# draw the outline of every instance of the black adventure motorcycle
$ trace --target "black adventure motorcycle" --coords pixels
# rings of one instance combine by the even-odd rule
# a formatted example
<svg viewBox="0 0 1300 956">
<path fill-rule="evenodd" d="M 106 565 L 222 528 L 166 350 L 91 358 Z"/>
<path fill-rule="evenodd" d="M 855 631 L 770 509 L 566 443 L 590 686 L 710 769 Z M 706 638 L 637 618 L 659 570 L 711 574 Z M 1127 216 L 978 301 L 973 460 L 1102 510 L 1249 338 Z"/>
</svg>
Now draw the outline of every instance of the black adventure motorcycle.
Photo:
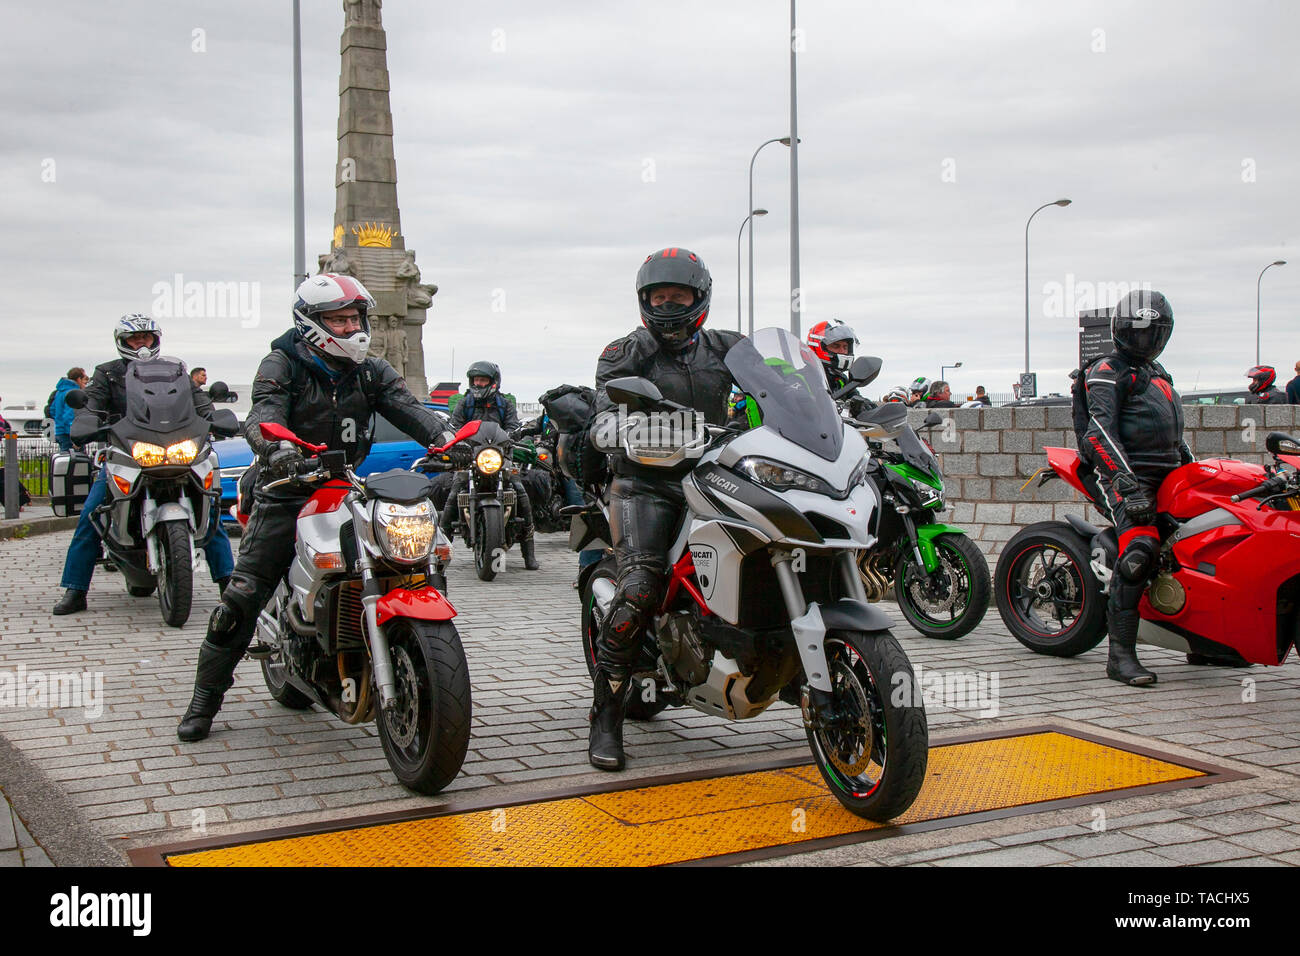
<svg viewBox="0 0 1300 956">
<path fill-rule="evenodd" d="M 125 380 L 126 415 L 110 427 L 85 408 L 87 398 L 81 389 L 68 391 L 67 405 L 80 410 L 71 427 L 71 438 L 78 446 L 93 441 L 109 442 L 102 454 L 109 496 L 90 518 L 101 536 L 110 561 L 117 565 L 132 596 L 147 596 L 157 589 L 161 613 L 166 624 L 181 628 L 190 616 L 196 551 L 208 543 L 218 528 L 221 487 L 217 456 L 210 446 L 209 432 L 228 438 L 239 433 L 238 421 L 231 410 L 213 411 L 211 421 L 201 417 L 195 409 L 189 375 L 182 361 L 160 357 L 151 361 L 128 362 Z"/>
</svg>

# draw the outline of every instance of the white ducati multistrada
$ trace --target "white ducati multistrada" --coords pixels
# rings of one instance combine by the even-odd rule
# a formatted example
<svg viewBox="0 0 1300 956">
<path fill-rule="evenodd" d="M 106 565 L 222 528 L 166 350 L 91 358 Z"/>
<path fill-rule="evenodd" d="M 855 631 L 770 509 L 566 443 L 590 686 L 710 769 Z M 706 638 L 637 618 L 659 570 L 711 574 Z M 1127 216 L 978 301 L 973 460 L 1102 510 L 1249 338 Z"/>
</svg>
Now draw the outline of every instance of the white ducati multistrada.
<svg viewBox="0 0 1300 956">
<path fill-rule="evenodd" d="M 910 663 L 890 631 L 891 619 L 867 601 L 854 558 L 874 545 L 879 502 L 866 476 L 873 464 L 864 440 L 841 420 L 815 355 L 785 329 L 767 328 L 738 343 L 726 355 L 726 365 L 746 397 L 750 425 L 681 427 L 690 411 L 667 400 L 647 379 L 621 378 L 606 384 L 607 395 L 619 406 L 617 442 L 621 454 L 639 465 L 676 468 L 696 462 L 682 481 L 686 504 L 683 522 L 668 556 L 670 576 L 659 612 L 645 631 L 627 714 L 643 720 L 672 704 L 731 719 L 754 718 L 778 699 L 799 705 L 813 756 L 831 791 L 848 810 L 874 820 L 892 819 L 910 807 L 922 785 L 928 757 L 928 724 Z M 594 676 L 596 637 L 615 597 L 616 562 L 610 554 L 582 572 L 584 652 Z"/>
</svg>

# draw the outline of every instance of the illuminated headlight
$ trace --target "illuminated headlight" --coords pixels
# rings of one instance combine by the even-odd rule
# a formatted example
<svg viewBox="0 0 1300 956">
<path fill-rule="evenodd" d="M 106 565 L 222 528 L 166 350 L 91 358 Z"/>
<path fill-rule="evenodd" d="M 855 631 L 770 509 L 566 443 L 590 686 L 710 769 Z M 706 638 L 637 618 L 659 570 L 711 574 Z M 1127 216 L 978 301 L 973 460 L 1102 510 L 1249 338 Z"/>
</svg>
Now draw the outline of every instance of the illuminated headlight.
<svg viewBox="0 0 1300 956">
<path fill-rule="evenodd" d="M 503 460 L 500 451 L 494 448 L 485 448 L 478 453 L 475 459 L 475 466 L 483 474 L 493 474 L 500 470 Z"/>
<path fill-rule="evenodd" d="M 427 559 L 436 535 L 436 524 L 431 503 L 426 500 L 412 505 L 405 505 L 389 502 L 382 502 L 377 505 L 375 513 L 376 529 L 375 536 L 386 556 L 397 561 L 414 563 Z"/>
<path fill-rule="evenodd" d="M 167 462 L 171 464 L 191 464 L 194 460 L 198 453 L 198 445 L 192 440 L 186 440 L 167 447 L 166 453 Z"/>
<path fill-rule="evenodd" d="M 734 468 L 764 486 L 779 490 L 797 489 L 830 496 L 834 496 L 838 493 L 824 480 L 796 469 L 763 458 L 751 456 L 742 458 Z"/>
<path fill-rule="evenodd" d="M 132 458 L 143 466 L 149 467 L 163 464 L 166 459 L 166 451 L 161 447 L 152 443 L 140 442 L 134 442 L 131 447 Z"/>
</svg>

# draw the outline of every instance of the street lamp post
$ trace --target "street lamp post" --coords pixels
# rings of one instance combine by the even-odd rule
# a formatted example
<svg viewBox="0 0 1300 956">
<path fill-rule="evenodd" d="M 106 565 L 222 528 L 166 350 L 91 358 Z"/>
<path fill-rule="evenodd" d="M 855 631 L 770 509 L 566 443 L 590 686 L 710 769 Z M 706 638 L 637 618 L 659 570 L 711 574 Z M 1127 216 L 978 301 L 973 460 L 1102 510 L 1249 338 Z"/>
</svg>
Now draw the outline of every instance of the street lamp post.
<svg viewBox="0 0 1300 956">
<path fill-rule="evenodd" d="M 752 242 L 752 219 L 756 216 L 763 216 L 769 213 L 766 209 L 754 209 L 742 222 L 738 232 L 737 251 L 737 331 L 742 333 L 742 315 L 741 310 L 742 304 L 741 281 L 741 241 L 746 225 L 750 225 L 751 244 Z M 752 332 L 752 317 L 751 319 L 751 334 Z"/>
<path fill-rule="evenodd" d="M 1028 242 L 1029 226 L 1033 219 L 1041 210 L 1053 205 L 1063 207 L 1071 204 L 1071 199 L 1061 199 L 1056 201 L 1045 204 L 1034 211 L 1027 221 L 1025 232 L 1025 370 L 1026 375 L 1030 370 L 1029 345 L 1029 247 Z"/>
<path fill-rule="evenodd" d="M 941 381 L 948 381 L 944 373 L 949 367 L 954 369 L 962 367 L 963 363 L 960 361 L 951 366 L 941 366 L 941 373 L 939 377 Z"/>
<path fill-rule="evenodd" d="M 1266 266 L 1261 271 L 1257 280 L 1257 317 L 1256 340 L 1256 365 L 1260 365 L 1260 300 L 1262 277 L 1269 267 L 1286 265 L 1286 260 L 1278 260 Z"/>
<path fill-rule="evenodd" d="M 302 94 L 301 65 L 300 0 L 293 0 L 293 74 L 294 174 L 294 289 L 306 279 L 304 209 Z"/>
<path fill-rule="evenodd" d="M 749 311 L 748 334 L 752 335 L 754 319 L 754 248 L 753 231 L 751 227 L 749 239 Z M 753 174 L 755 162 L 759 153 L 764 147 L 773 143 L 781 143 L 789 148 L 791 141 L 790 137 L 770 139 L 761 144 L 753 154 L 749 168 L 749 209 L 754 209 L 753 196 Z"/>
</svg>

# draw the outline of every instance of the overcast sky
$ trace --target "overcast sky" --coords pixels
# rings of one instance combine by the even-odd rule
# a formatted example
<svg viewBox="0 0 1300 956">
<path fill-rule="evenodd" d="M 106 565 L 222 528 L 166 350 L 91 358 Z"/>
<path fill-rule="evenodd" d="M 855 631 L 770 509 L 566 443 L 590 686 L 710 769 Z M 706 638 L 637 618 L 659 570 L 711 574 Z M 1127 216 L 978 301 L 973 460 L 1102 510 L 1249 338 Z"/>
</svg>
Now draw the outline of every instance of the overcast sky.
<svg viewBox="0 0 1300 956">
<path fill-rule="evenodd" d="M 1037 206 L 1067 196 L 1074 204 L 1039 212 L 1030 231 L 1031 361 L 1043 391 L 1063 390 L 1077 358 L 1076 306 L 1110 306 L 1115 283 L 1146 283 L 1170 297 L 1177 325 L 1163 360 L 1181 389 L 1242 386 L 1255 357 L 1256 276 L 1269 261 L 1295 259 L 1263 277 L 1262 357 L 1286 382 L 1300 354 L 1300 218 L 1297 42 L 1300 12 L 1291 2 L 802 2 L 798 84 L 803 327 L 834 316 L 855 326 L 865 351 L 885 359 L 879 391 L 959 361 L 953 391 L 1007 391 L 1024 364 L 1024 221 Z M 747 212 L 747 170 L 754 148 L 789 131 L 788 2 L 773 0 L 449 3 L 391 0 L 384 4 L 403 233 L 427 281 L 439 286 L 424 334 L 429 382 L 460 376 L 475 358 L 499 362 L 508 389 L 528 401 L 558 382 L 590 383 L 600 349 L 638 324 L 632 280 L 644 255 L 667 244 L 695 249 L 714 274 L 712 327 L 736 327 L 737 231 Z M 258 296 L 259 316 L 164 316 L 165 350 L 230 382 L 248 382 L 271 340 L 288 326 L 292 289 L 291 5 L 288 0 L 58 1 L 8 7 L 0 67 L 0 195 L 6 276 L 0 382 L 4 403 L 43 398 L 66 368 L 115 358 L 109 330 L 119 313 L 153 309 L 160 281 L 240 282 Z M 328 248 L 333 218 L 341 1 L 303 0 L 308 267 Z M 789 151 L 777 144 L 760 153 L 755 172 L 756 244 L 757 325 L 789 325 Z"/>
</svg>

